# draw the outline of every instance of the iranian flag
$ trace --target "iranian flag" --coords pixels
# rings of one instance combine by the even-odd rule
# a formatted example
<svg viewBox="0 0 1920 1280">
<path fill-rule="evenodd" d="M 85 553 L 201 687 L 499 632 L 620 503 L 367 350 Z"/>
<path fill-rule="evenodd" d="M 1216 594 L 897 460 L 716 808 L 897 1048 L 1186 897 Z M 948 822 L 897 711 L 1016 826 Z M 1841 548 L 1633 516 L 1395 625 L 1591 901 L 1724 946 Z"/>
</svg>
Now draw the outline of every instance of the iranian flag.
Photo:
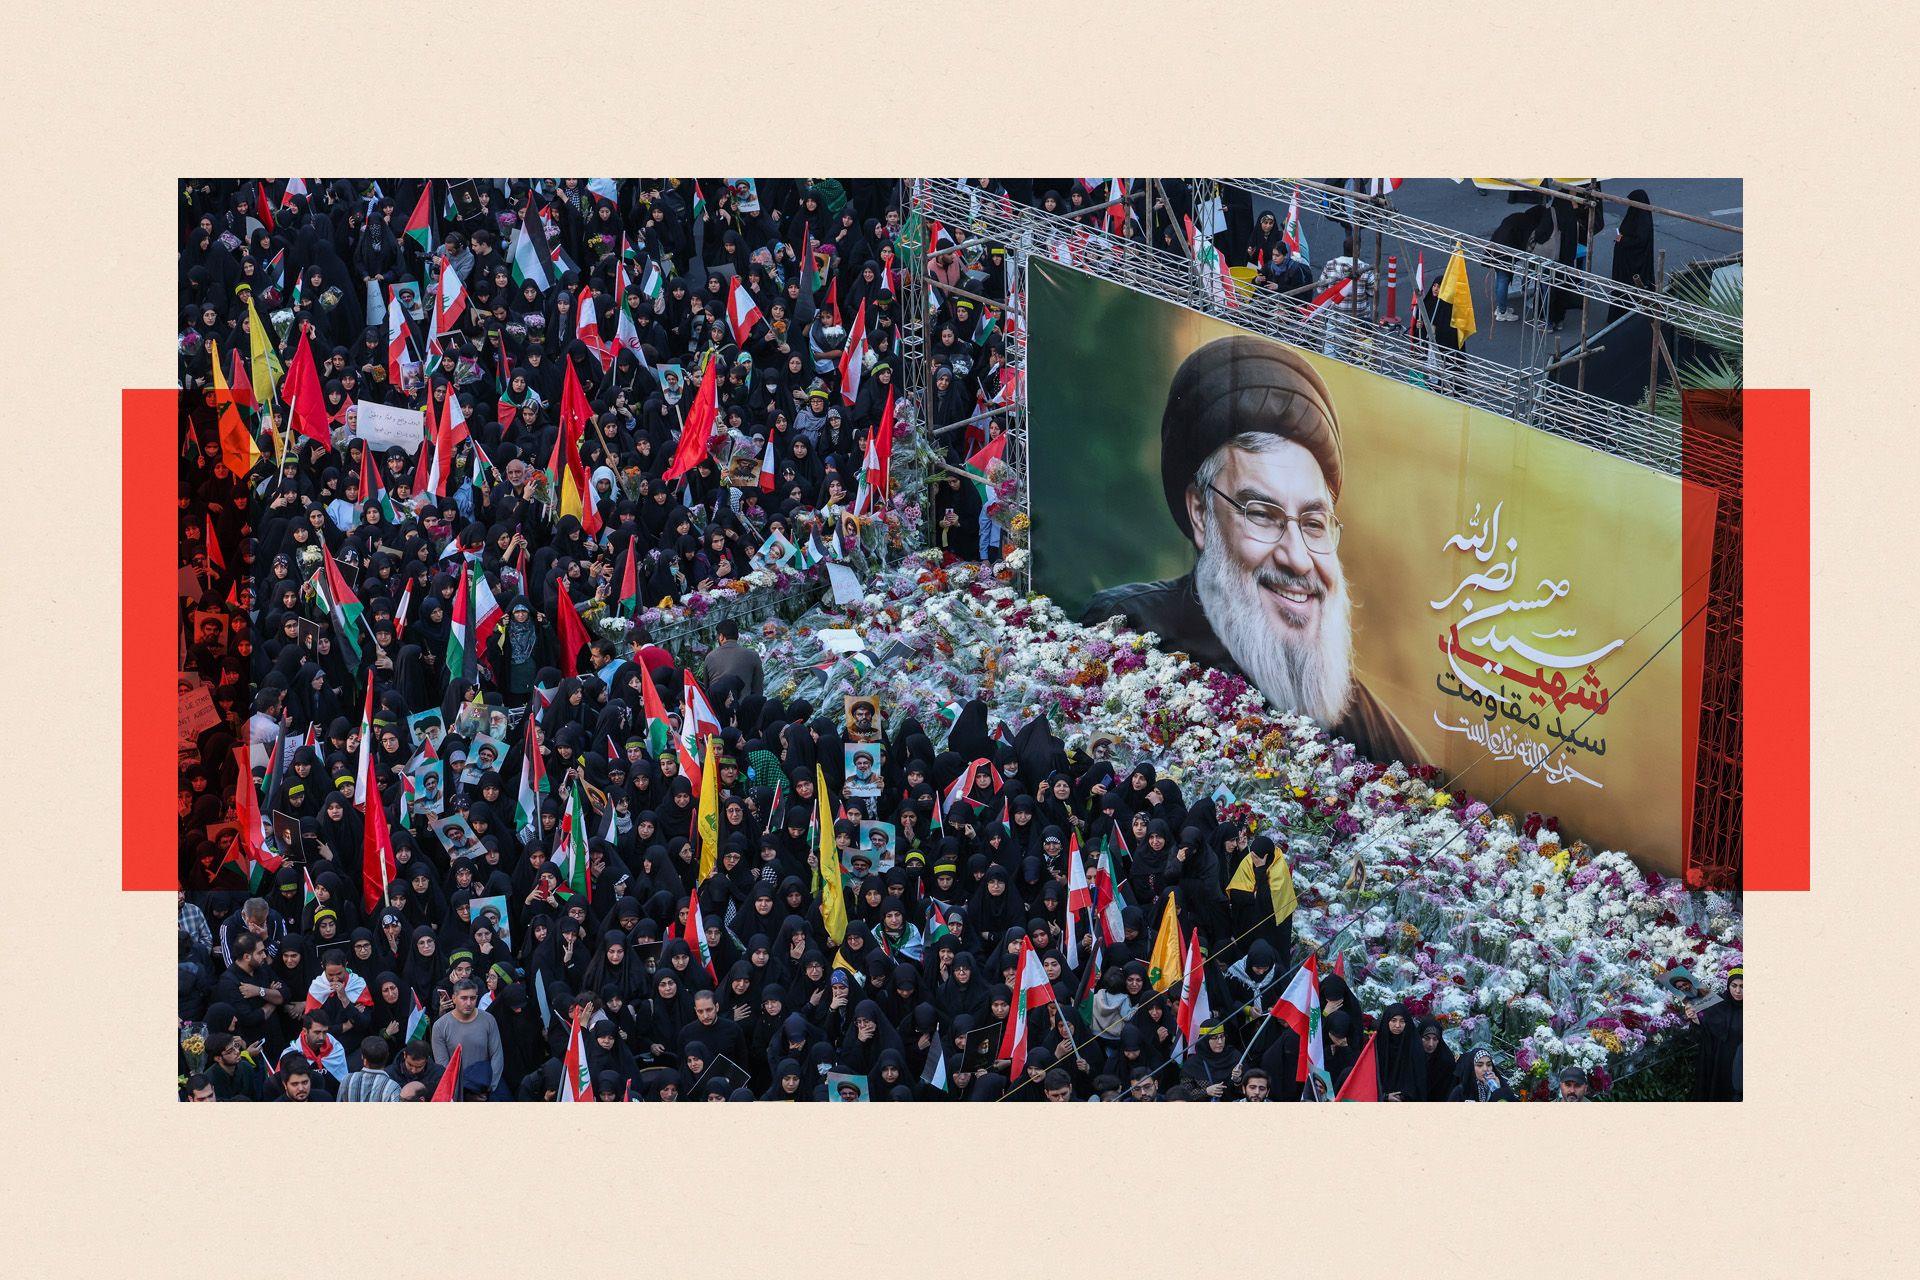
<svg viewBox="0 0 1920 1280">
<path fill-rule="evenodd" d="M 864 317 L 864 299 L 857 309 L 839 365 L 842 400 L 849 405 L 855 402 L 864 374 L 864 362 L 869 350 Z"/>
<path fill-rule="evenodd" d="M 1302 319 L 1313 319 L 1323 311 L 1340 306 L 1350 298 L 1353 282 L 1351 277 L 1339 279 L 1316 295 L 1306 307 L 1301 310 Z"/>
<path fill-rule="evenodd" d="M 534 210 L 532 197 L 529 193 L 520 223 L 513 240 L 511 254 L 513 280 L 517 287 L 532 279 L 542 293 L 552 286 L 553 278 L 552 255 L 543 220 Z"/>
<path fill-rule="evenodd" d="M 469 575 L 462 572 L 453 604 L 447 651 L 445 661 L 447 679 L 454 680 L 466 678 L 471 669 L 470 638 L 471 606 Z"/>
<path fill-rule="evenodd" d="M 717 973 L 714 967 L 706 937 L 703 917 L 697 891 L 689 895 L 689 905 L 681 937 L 705 969 L 711 980 L 717 983 Z"/>
<path fill-rule="evenodd" d="M 345 580 L 324 540 L 321 540 L 323 563 L 314 580 L 314 589 L 321 605 L 329 616 L 353 669 L 357 671 L 362 657 L 361 631 L 363 606 Z"/>
<path fill-rule="evenodd" d="M 432 183 L 429 179 L 423 186 L 420 196 L 405 225 L 403 236 L 414 241 L 424 253 L 430 252 L 432 246 L 431 213 L 431 195 Z"/>
<path fill-rule="evenodd" d="M 576 333 L 580 340 L 599 363 L 603 370 L 610 368 L 614 355 L 601 333 L 591 285 L 582 285 L 576 309 Z"/>
<path fill-rule="evenodd" d="M 755 326 L 764 323 L 764 319 L 752 297 L 736 276 L 730 280 L 726 306 L 728 323 L 737 345 L 744 347 Z"/>
<path fill-rule="evenodd" d="M 1092 875 L 1096 917 L 1100 922 L 1102 937 L 1106 945 L 1117 945 L 1124 937 L 1123 905 L 1118 894 L 1119 877 L 1113 854 L 1111 841 L 1106 841 Z"/>
<path fill-rule="evenodd" d="M 1173 1059 L 1178 1062 L 1195 1048 L 1202 1029 L 1212 1017 L 1206 991 L 1198 928 L 1187 939 L 1185 971 L 1183 976 L 1177 1014 L 1178 1037 L 1172 1048 Z"/>
<path fill-rule="evenodd" d="M 546 775 L 536 735 L 537 716 L 529 714 L 526 719 L 523 760 L 514 818 L 516 831 L 523 841 L 537 839 L 540 829 L 539 815 L 541 798 L 550 791 L 550 784 Z"/>
<path fill-rule="evenodd" d="M 1023 938 L 1016 968 L 1016 988 L 997 1058 L 1010 1060 L 1009 1079 L 1018 1080 L 1025 1071 L 1028 1052 L 1028 1017 L 1030 1011 L 1054 1002 L 1054 992 L 1038 957 L 1034 952 L 1030 941 Z"/>
<path fill-rule="evenodd" d="M 556 1100 L 562 1102 L 595 1102 L 591 1082 L 591 1076 L 584 1048 L 579 1011 L 575 1010 L 572 1017 L 560 1084 Z"/>
<path fill-rule="evenodd" d="M 365 823 L 363 853 L 363 911 L 369 915 L 375 914 L 384 902 L 388 886 L 398 871 L 384 803 L 375 787 L 367 797 L 364 809 L 366 819 Z"/>
<path fill-rule="evenodd" d="M 1296 1080 L 1304 1082 L 1312 1078 L 1322 1085 L 1331 1083 L 1325 1065 L 1321 1025 L 1322 1020 L 1318 978 L 1318 957 L 1310 953 L 1270 1012 L 1282 1021 L 1299 1037 L 1301 1049 L 1297 1056 Z"/>
<path fill-rule="evenodd" d="M 575 775 L 569 783 L 567 799 L 556 833 L 552 860 L 560 876 L 562 893 L 580 897 L 583 902 L 590 902 L 590 878 L 588 872 L 588 817 L 584 794 L 579 778 Z"/>
<path fill-rule="evenodd" d="M 360 738 L 354 785 L 354 793 L 356 804 L 365 805 L 372 776 L 373 738 L 372 713 L 374 702 L 374 668 L 369 666 L 365 698 L 359 732 Z"/>
</svg>

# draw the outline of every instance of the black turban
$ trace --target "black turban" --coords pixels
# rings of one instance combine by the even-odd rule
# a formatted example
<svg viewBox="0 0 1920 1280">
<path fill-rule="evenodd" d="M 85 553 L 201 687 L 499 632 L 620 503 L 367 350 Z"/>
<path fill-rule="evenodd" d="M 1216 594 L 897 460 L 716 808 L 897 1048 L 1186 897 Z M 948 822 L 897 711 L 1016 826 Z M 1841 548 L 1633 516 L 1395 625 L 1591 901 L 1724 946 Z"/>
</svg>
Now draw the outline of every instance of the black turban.
<svg viewBox="0 0 1920 1280">
<path fill-rule="evenodd" d="M 1171 382 L 1163 418 L 1161 464 L 1166 503 L 1184 535 L 1193 538 L 1184 495 L 1206 459 L 1239 434 L 1265 432 L 1295 441 L 1314 455 L 1336 500 L 1342 484 L 1342 460 L 1337 422 L 1327 386 L 1302 355 L 1272 340 L 1252 335 L 1236 335 L 1214 340 L 1191 353 L 1182 363 Z"/>
</svg>

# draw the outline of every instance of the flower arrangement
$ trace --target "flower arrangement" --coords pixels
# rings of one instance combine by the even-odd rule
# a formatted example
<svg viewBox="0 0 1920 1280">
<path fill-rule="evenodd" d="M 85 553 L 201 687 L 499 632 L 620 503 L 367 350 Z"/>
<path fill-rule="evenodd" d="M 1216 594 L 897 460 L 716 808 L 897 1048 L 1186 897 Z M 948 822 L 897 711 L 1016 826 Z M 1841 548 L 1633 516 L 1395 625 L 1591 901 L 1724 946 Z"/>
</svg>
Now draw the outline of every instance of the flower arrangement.
<svg viewBox="0 0 1920 1280">
<path fill-rule="evenodd" d="M 1683 1004 L 1659 981 L 1665 970 L 1684 964 L 1710 982 L 1741 961 L 1742 927 L 1738 901 L 1642 871 L 1624 854 L 1568 840 L 1547 815 L 1506 816 L 1464 793 L 1442 789 L 1436 768 L 1367 762 L 1306 717 L 1274 711 L 1247 681 L 1153 648 L 1151 635 L 1074 624 L 1046 597 L 1023 595 L 1013 586 L 1028 553 L 1018 549 L 996 564 L 939 566 L 937 553 L 923 552 L 876 579 L 853 608 L 804 614 L 765 646 L 769 688 L 821 702 L 854 680 L 896 714 L 936 726 L 938 707 L 979 697 L 1012 728 L 1044 713 L 1071 750 L 1110 735 L 1197 796 L 1223 785 L 1234 797 L 1231 813 L 1286 844 L 1302 906 L 1294 925 L 1302 942 L 1345 957 L 1358 997 L 1374 1009 L 1395 999 L 1443 1024 L 1457 1048 L 1490 1042 L 1510 1052 L 1521 1075 L 1541 1080 L 1563 1064 L 1619 1073 L 1661 1035 L 1684 1025 Z M 818 629 L 849 626 L 908 645 L 866 672 L 823 660 Z"/>
</svg>

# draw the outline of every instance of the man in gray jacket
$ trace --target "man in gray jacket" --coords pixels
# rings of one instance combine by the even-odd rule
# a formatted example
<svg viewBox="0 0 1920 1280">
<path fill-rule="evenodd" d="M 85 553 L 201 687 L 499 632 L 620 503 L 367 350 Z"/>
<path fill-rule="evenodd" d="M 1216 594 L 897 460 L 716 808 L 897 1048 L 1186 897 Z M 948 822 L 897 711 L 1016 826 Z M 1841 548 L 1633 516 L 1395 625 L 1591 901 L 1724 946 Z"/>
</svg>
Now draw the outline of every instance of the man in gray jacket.
<svg viewBox="0 0 1920 1280">
<path fill-rule="evenodd" d="M 433 1021 L 431 1036 L 434 1063 L 445 1068 L 457 1044 L 462 1049 L 462 1090 L 469 1081 L 479 1085 L 484 1063 L 486 1091 L 497 1093 L 502 1082 L 505 1067 L 503 1045 L 497 1024 L 491 1013 L 478 1009 L 479 987 L 472 980 L 463 980 L 454 987 L 450 1013 Z"/>
<path fill-rule="evenodd" d="M 706 656 L 704 667 L 705 687 L 711 690 L 718 679 L 730 675 L 739 678 L 743 685 L 742 696 L 759 696 L 763 693 L 764 674 L 762 660 L 757 652 L 739 643 L 740 630 L 737 622 L 731 619 L 718 624 L 719 643 Z"/>
</svg>

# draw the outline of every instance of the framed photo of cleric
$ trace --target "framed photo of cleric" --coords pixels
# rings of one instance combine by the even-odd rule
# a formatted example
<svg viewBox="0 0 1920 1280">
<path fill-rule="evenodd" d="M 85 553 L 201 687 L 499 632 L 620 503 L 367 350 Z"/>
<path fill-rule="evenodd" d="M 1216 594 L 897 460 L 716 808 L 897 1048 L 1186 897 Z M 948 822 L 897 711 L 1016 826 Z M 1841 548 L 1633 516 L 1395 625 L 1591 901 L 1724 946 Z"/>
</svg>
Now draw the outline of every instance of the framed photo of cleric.
<svg viewBox="0 0 1920 1280">
<path fill-rule="evenodd" d="M 884 785 L 882 773 L 885 763 L 885 748 L 877 742 L 850 742 L 843 745 L 845 788 L 848 794 L 870 800 L 878 797 Z"/>
<path fill-rule="evenodd" d="M 843 699 L 845 736 L 848 741 L 859 743 L 879 743 L 884 722 L 879 701 L 873 697 L 861 695 L 845 695 Z"/>
<path fill-rule="evenodd" d="M 866 1102 L 871 1100 L 869 1079 L 866 1075 L 830 1071 L 826 1077 L 828 1102 Z"/>
<path fill-rule="evenodd" d="M 413 807 L 417 812 L 437 817 L 445 812 L 447 783 L 446 778 L 446 762 L 438 759 L 421 762 L 410 772 L 414 785 Z"/>
</svg>

